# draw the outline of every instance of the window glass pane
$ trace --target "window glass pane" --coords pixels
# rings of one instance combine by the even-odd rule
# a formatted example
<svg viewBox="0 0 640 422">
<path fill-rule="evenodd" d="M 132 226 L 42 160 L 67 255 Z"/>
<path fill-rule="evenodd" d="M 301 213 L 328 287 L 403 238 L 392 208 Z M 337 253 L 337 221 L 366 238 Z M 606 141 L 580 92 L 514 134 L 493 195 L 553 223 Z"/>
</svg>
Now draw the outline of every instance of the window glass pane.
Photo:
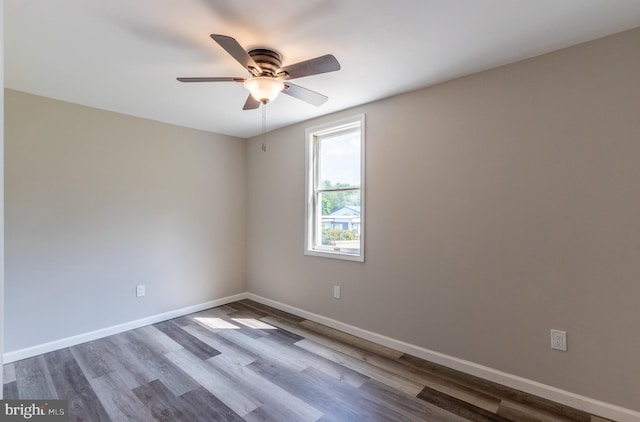
<svg viewBox="0 0 640 422">
<path fill-rule="evenodd" d="M 332 188 L 359 187 L 361 183 L 360 178 L 361 173 L 360 168 L 360 134 L 358 130 L 340 134 L 324 136 L 320 139 L 319 152 L 319 187 L 323 189 Z"/>
<path fill-rule="evenodd" d="M 316 240 L 317 244 L 329 247 L 333 250 L 337 250 L 348 253 L 358 253 L 360 249 L 360 229 L 361 225 L 360 190 L 354 190 L 356 191 L 328 192 L 319 193 L 319 203 L 321 204 L 320 231 Z"/>
</svg>

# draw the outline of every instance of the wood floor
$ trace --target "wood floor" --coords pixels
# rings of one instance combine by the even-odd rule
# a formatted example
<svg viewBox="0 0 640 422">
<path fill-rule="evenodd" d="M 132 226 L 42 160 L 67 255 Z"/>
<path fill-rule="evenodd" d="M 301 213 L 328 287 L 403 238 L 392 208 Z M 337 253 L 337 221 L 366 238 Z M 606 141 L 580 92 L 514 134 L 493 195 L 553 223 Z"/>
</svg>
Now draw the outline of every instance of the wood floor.
<svg viewBox="0 0 640 422">
<path fill-rule="evenodd" d="M 69 399 L 70 421 L 275 421 L 279 422 L 312 421 L 560 421 L 599 422 L 603 419 L 454 371 L 248 300 L 230 304 L 5 365 L 4 399 Z"/>
</svg>

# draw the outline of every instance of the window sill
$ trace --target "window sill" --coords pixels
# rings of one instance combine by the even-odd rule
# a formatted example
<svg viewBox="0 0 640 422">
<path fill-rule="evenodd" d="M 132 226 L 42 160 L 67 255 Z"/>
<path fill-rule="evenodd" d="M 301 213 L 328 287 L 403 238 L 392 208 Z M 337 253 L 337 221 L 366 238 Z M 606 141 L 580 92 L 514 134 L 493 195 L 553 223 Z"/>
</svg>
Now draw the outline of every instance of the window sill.
<svg viewBox="0 0 640 422">
<path fill-rule="evenodd" d="M 328 250 L 313 250 L 305 249 L 305 255 L 310 256 L 322 257 L 327 258 L 350 261 L 359 262 L 364 262 L 364 256 L 362 253 L 358 255 L 354 254 L 350 254 L 342 252 L 336 252 Z"/>
</svg>

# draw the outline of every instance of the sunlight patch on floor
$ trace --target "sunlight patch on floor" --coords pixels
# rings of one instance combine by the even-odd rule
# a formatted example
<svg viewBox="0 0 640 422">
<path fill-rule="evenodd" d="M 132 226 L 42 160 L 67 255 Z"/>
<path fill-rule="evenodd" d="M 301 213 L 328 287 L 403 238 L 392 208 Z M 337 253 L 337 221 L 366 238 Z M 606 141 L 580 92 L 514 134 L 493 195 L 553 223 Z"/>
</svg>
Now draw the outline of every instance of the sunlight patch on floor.
<svg viewBox="0 0 640 422">
<path fill-rule="evenodd" d="M 213 329 L 239 329 L 242 328 L 231 323 L 220 318 L 197 317 L 193 318 L 199 323 Z"/>
<path fill-rule="evenodd" d="M 234 321 L 251 328 L 255 329 L 259 329 L 274 330 L 278 328 L 253 318 L 232 318 L 233 320 Z"/>
</svg>

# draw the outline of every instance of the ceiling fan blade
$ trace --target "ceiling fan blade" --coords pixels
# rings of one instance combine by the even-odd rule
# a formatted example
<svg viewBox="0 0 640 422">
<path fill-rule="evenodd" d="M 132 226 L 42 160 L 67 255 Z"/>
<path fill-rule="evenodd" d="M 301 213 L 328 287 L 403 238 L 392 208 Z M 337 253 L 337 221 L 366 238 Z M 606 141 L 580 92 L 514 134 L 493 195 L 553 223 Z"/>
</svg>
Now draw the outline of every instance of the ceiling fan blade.
<svg viewBox="0 0 640 422">
<path fill-rule="evenodd" d="M 215 41 L 237 61 L 253 75 L 255 76 L 259 75 L 262 71 L 260 67 L 257 64 L 239 43 L 233 38 L 228 36 L 216 34 L 210 34 L 211 38 Z"/>
<path fill-rule="evenodd" d="M 178 77 L 177 80 L 181 82 L 243 82 L 247 79 L 239 77 Z"/>
<path fill-rule="evenodd" d="M 285 80 L 292 79 L 319 74 L 340 70 L 341 66 L 337 60 L 333 55 L 329 54 L 323 56 L 286 66 L 281 68 L 278 72 L 278 76 Z"/>
<path fill-rule="evenodd" d="M 243 107 L 243 110 L 248 110 L 255 109 L 259 107 L 261 103 L 257 100 L 250 94 L 249 95 Z"/>
<path fill-rule="evenodd" d="M 282 93 L 286 94 L 311 104 L 316 106 L 320 106 L 328 100 L 328 97 L 303 87 L 293 84 L 289 82 L 285 82 L 285 87 Z"/>
</svg>

